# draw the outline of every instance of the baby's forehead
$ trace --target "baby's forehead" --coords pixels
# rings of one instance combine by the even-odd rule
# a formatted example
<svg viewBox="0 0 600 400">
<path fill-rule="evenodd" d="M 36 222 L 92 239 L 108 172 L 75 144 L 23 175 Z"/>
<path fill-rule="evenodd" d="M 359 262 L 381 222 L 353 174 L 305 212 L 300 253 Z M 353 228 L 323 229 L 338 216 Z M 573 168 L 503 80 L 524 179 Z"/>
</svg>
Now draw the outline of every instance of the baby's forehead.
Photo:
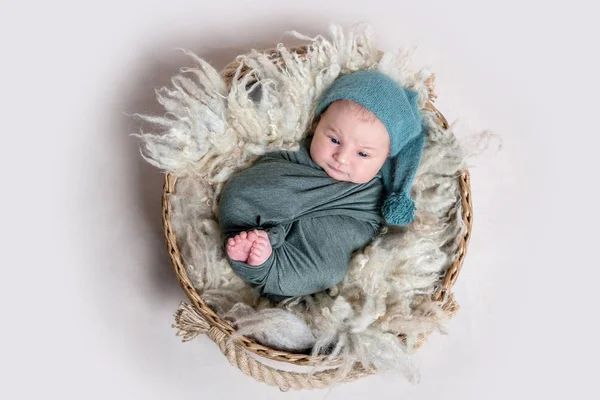
<svg viewBox="0 0 600 400">
<path fill-rule="evenodd" d="M 340 112 L 347 113 L 360 120 L 364 122 L 373 122 L 378 120 L 378 117 L 371 111 L 363 105 L 354 101 L 346 99 L 341 99 L 333 102 L 334 107 L 329 106 L 336 112 Z"/>
</svg>

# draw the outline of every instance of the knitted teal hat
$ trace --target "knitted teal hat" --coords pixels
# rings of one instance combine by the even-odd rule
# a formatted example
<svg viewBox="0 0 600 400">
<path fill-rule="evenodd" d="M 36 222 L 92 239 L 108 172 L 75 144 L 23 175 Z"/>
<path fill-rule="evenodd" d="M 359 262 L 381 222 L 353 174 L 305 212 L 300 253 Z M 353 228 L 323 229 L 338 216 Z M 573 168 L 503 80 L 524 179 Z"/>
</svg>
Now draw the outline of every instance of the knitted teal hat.
<svg viewBox="0 0 600 400">
<path fill-rule="evenodd" d="M 318 102 L 316 110 L 317 118 L 334 101 L 343 99 L 351 100 L 364 106 L 376 115 L 384 124 L 390 137 L 391 147 L 390 156 L 381 169 L 383 182 L 386 196 L 382 206 L 382 213 L 387 223 L 395 225 L 408 225 L 414 218 L 414 202 L 410 194 L 412 183 L 419 165 L 425 140 L 425 129 L 418 108 L 418 94 L 403 87 L 389 77 L 377 71 L 365 70 L 344 75 L 337 79 L 325 92 Z"/>
</svg>

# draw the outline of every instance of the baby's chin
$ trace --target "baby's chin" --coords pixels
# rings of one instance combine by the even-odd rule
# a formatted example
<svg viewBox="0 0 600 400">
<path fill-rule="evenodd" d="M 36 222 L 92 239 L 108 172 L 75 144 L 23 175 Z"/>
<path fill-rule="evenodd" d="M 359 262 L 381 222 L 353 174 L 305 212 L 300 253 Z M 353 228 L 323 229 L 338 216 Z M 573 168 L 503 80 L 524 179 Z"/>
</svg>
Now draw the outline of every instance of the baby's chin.
<svg viewBox="0 0 600 400">
<path fill-rule="evenodd" d="M 338 181 L 349 182 L 359 184 L 365 183 L 370 181 L 374 176 L 367 179 L 367 177 L 362 177 L 362 179 L 358 179 L 350 174 L 342 171 L 337 170 L 331 166 L 326 162 L 318 162 L 317 164 L 326 172 L 329 177 Z"/>
<path fill-rule="evenodd" d="M 335 174 L 329 173 L 326 169 L 328 176 L 336 180 L 346 182 L 350 182 L 354 183 L 347 175 L 345 176 L 340 176 Z"/>
<path fill-rule="evenodd" d="M 346 173 L 339 173 L 336 171 L 332 169 L 328 168 L 324 168 L 325 172 L 329 175 L 328 176 L 338 181 L 347 182 L 358 184 L 366 183 L 367 182 L 371 180 L 372 179 L 364 180 L 360 180 L 352 179 L 354 178 L 350 175 Z"/>
<path fill-rule="evenodd" d="M 340 181 L 348 182 L 358 184 L 362 184 L 370 182 L 376 176 L 368 177 L 363 177 L 360 179 L 356 179 L 353 177 L 347 174 L 341 175 L 337 175 L 329 173 L 330 172 L 326 170 L 327 174 L 332 178 L 337 180 Z"/>
</svg>

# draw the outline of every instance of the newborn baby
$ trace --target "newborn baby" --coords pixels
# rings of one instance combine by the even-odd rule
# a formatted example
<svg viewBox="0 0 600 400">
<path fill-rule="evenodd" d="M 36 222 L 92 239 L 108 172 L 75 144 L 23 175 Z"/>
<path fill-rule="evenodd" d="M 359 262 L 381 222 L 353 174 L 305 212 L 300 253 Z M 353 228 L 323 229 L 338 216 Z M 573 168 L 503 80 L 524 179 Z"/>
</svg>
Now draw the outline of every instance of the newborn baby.
<svg viewBox="0 0 600 400">
<path fill-rule="evenodd" d="M 314 132 L 305 139 L 297 152 L 278 152 L 265 155 L 250 168 L 235 175 L 225 185 L 219 201 L 219 221 L 224 235 L 227 256 L 236 273 L 262 294 L 275 300 L 319 292 L 339 283 L 345 276 L 352 253 L 368 244 L 378 232 L 382 223 L 405 225 L 414 219 L 414 204 L 410 196 L 410 187 L 420 160 L 425 136 L 417 105 L 417 93 L 407 90 L 385 75 L 375 71 L 360 71 L 343 76 L 335 81 L 318 102 L 315 117 L 319 119 Z"/>
</svg>

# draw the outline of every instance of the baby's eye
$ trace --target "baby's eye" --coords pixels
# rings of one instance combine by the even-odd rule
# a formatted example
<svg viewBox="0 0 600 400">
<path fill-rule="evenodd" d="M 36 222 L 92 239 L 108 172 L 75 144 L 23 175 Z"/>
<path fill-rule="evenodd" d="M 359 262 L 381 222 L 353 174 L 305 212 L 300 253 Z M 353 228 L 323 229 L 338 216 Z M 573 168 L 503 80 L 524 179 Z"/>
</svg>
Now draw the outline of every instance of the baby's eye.
<svg viewBox="0 0 600 400">
<path fill-rule="evenodd" d="M 359 152 L 358 154 L 359 156 L 364 158 L 368 157 L 368 154 L 367 154 L 363 152 Z"/>
<path fill-rule="evenodd" d="M 331 142 L 335 144 L 340 144 L 340 142 L 335 138 L 331 138 Z"/>
</svg>

